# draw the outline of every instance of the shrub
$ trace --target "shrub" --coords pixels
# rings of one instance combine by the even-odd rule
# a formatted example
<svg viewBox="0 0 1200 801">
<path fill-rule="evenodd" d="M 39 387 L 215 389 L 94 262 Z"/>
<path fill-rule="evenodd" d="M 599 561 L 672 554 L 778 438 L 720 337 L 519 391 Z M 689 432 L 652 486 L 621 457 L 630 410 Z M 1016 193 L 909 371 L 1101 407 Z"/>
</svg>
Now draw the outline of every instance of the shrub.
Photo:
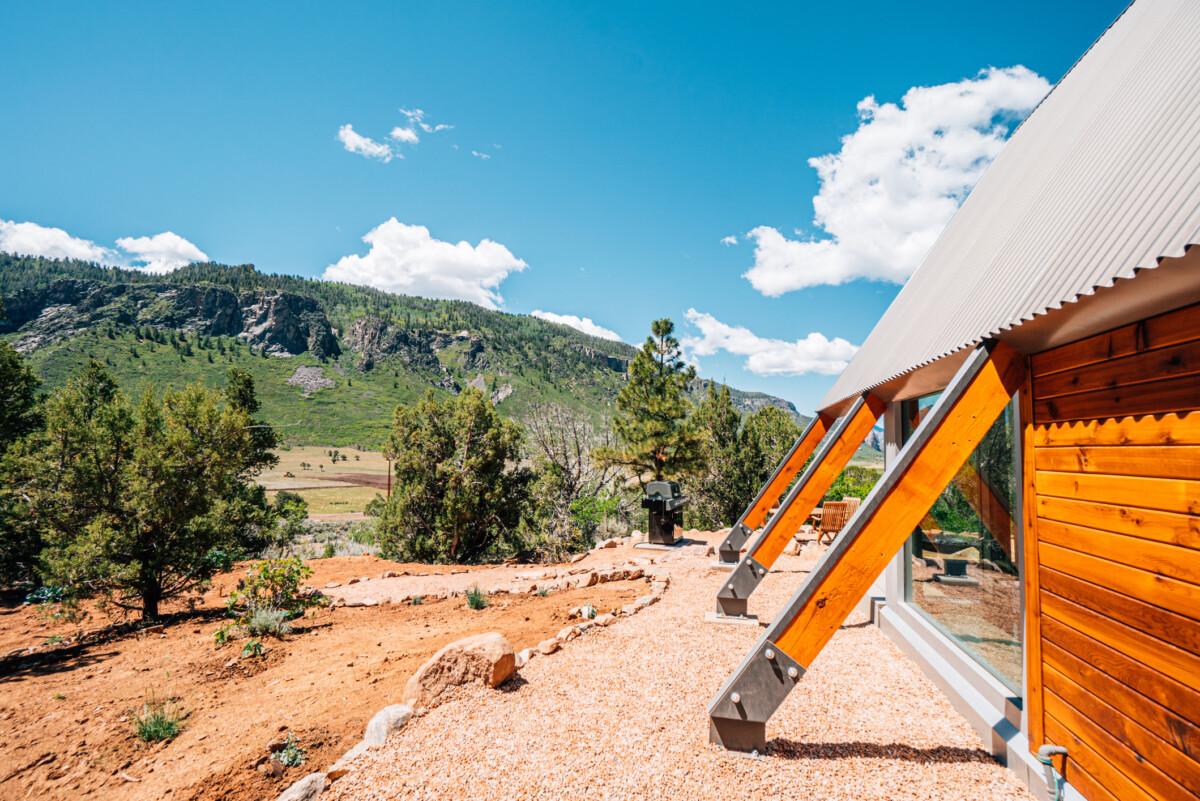
<svg viewBox="0 0 1200 801">
<path fill-rule="evenodd" d="M 263 652 L 263 647 L 260 640 L 256 639 L 250 639 L 243 647 L 241 652 L 242 658 L 251 658 L 260 656 Z"/>
<path fill-rule="evenodd" d="M 336 551 L 335 547 L 333 543 L 326 543 L 325 547 L 322 553 L 322 558 L 328 559 L 332 558 L 336 555 Z"/>
<path fill-rule="evenodd" d="M 150 698 L 139 711 L 134 712 L 135 735 L 144 742 L 155 742 L 172 739 L 183 730 L 182 720 L 187 716 L 172 702 L 159 700 L 152 691 Z"/>
<path fill-rule="evenodd" d="M 488 606 L 487 594 L 476 584 L 468 590 L 466 595 L 468 607 L 474 610 L 482 610 Z"/>
<path fill-rule="evenodd" d="M 412 605 L 423 605 L 423 596 L 417 595 L 418 596 L 413 596 L 412 601 Z"/>
<path fill-rule="evenodd" d="M 251 636 L 262 636 L 266 635 L 281 638 L 290 633 L 291 629 L 287 613 L 281 610 L 273 609 L 256 609 L 250 615 L 243 626 Z"/>
</svg>

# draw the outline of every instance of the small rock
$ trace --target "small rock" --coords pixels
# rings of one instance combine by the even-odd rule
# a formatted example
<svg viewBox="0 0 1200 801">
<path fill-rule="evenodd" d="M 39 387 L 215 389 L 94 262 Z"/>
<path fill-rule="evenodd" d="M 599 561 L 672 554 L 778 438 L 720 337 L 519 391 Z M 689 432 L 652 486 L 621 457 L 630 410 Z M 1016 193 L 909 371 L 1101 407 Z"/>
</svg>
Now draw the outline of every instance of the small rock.
<svg viewBox="0 0 1200 801">
<path fill-rule="evenodd" d="M 579 623 L 574 627 L 581 633 L 586 631 L 595 625 L 595 622 L 592 620 L 584 620 Z"/>
<path fill-rule="evenodd" d="M 258 766 L 257 770 L 272 777 L 277 778 L 283 775 L 286 769 L 282 762 L 277 759 L 272 758 Z"/>
<path fill-rule="evenodd" d="M 791 556 L 795 556 L 799 555 L 801 545 L 798 541 L 793 539 L 784 547 L 783 554 Z"/>
<path fill-rule="evenodd" d="M 362 742 L 366 743 L 369 749 L 383 745 L 389 735 L 403 728 L 413 716 L 413 710 L 407 706 L 398 704 L 386 707 L 375 715 L 367 725 Z"/>
<path fill-rule="evenodd" d="M 352 577 L 347 581 L 347 585 L 353 585 L 359 583 L 360 579 L 357 577 Z"/>
<path fill-rule="evenodd" d="M 633 615 L 638 611 L 638 607 L 634 604 L 626 604 L 621 609 L 621 613 L 624 615 Z"/>
<path fill-rule="evenodd" d="M 559 641 L 556 639 L 549 639 L 541 642 L 538 646 L 538 651 L 545 656 L 553 653 L 559 649 Z"/>
<path fill-rule="evenodd" d="M 603 549 L 615 548 L 618 547 L 618 540 L 610 538 L 601 542 L 597 547 Z"/>
<path fill-rule="evenodd" d="M 568 619 L 574 619 L 578 618 L 582 616 L 582 607 L 572 607 L 568 612 Z"/>
<path fill-rule="evenodd" d="M 324 790 L 326 779 L 326 773 L 316 772 L 308 775 L 293 784 L 278 796 L 277 801 L 311 801 L 319 796 Z"/>
<path fill-rule="evenodd" d="M 636 545 L 642 543 L 644 538 L 641 532 L 636 531 L 628 538 L 631 545 Z"/>
<path fill-rule="evenodd" d="M 342 585 L 338 582 L 330 582 L 325 585 L 325 589 L 331 589 L 340 587 Z"/>
<path fill-rule="evenodd" d="M 397 578 L 401 576 L 397 571 L 389 570 L 382 573 L 382 578 Z"/>
<path fill-rule="evenodd" d="M 528 648 L 516 654 L 516 663 L 517 669 L 524 667 L 533 657 L 538 652 L 534 649 Z"/>
<path fill-rule="evenodd" d="M 605 613 L 597 616 L 593 621 L 595 625 L 604 627 L 608 626 L 616 620 L 615 616 L 611 614 Z"/>
<path fill-rule="evenodd" d="M 565 643 L 579 636 L 580 632 L 575 626 L 568 626 L 563 629 L 557 634 L 555 639 Z"/>
<path fill-rule="evenodd" d="M 582 560 L 587 557 L 588 553 L 584 551 L 584 553 L 577 554 L 571 558 L 570 563 L 576 563 Z"/>
<path fill-rule="evenodd" d="M 445 646 L 431 657 L 409 680 L 405 687 L 402 702 L 412 709 L 427 707 L 432 700 L 448 687 L 476 681 L 493 688 L 510 678 L 516 669 L 515 655 L 509 642 L 499 633 L 492 632 L 468 637 Z"/>
<path fill-rule="evenodd" d="M 599 582 L 599 577 L 597 572 L 588 572 L 575 578 L 572 583 L 575 587 L 582 588 L 593 586 Z"/>
<path fill-rule="evenodd" d="M 141 630 L 141 633 L 146 635 L 159 634 L 163 633 L 165 627 L 161 624 L 157 624 L 145 628 Z"/>
</svg>

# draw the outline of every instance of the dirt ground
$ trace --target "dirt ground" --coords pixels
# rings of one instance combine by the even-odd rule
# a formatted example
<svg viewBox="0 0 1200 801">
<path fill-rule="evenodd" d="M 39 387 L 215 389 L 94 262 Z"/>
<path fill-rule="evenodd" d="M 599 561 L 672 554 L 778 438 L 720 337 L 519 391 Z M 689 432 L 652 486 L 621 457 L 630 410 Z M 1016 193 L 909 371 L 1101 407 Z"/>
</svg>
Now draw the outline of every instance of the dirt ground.
<svg viewBox="0 0 1200 801">
<path fill-rule="evenodd" d="M 644 580 L 615 582 L 547 594 L 495 595 L 486 610 L 469 610 L 463 598 L 322 610 L 296 623 L 295 632 L 284 641 L 264 640 L 267 650 L 259 659 L 240 659 L 242 640 L 218 647 L 212 636 L 222 623 L 223 597 L 241 573 L 221 576 L 194 613 L 178 612 L 161 634 L 129 633 L 83 647 L 60 643 L 31 655 L 11 655 L 0 660 L 0 799 L 271 799 L 302 775 L 328 766 L 361 738 L 365 724 L 380 708 L 398 702 L 408 676 L 439 647 L 470 634 L 498 630 L 518 650 L 535 645 L 566 626 L 568 609 L 589 602 L 602 612 L 629 603 L 647 590 Z M 470 582 L 488 589 L 512 580 L 517 573 L 538 573 L 546 567 L 480 568 L 450 576 L 450 568 L 399 564 L 368 556 L 312 560 L 311 585 L 342 584 L 325 592 L 352 602 L 373 594 L 376 601 L 418 591 L 430 594 Z M 77 627 L 48 620 L 36 606 L 21 606 L 19 596 L 8 596 L 0 604 L 0 655 L 76 635 Z M 172 742 L 146 746 L 133 736 L 132 713 L 152 695 L 173 700 L 187 714 L 184 731 Z M 289 730 L 308 751 L 306 763 L 272 779 L 252 767 L 269 743 Z M 617 561 L 646 554 L 625 548 L 601 551 L 582 564 Z M 411 574 L 397 579 L 378 579 L 385 569 Z M 83 628 L 96 629 L 105 621 L 93 617 Z M 349 586 L 352 576 L 372 578 Z"/>
</svg>

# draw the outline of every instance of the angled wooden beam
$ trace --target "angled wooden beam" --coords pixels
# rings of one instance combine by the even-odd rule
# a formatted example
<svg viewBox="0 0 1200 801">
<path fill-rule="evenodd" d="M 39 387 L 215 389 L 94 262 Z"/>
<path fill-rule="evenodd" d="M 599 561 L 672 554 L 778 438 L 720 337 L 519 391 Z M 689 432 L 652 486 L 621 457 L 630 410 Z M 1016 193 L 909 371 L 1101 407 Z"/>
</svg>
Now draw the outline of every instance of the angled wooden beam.
<svg viewBox="0 0 1200 801">
<path fill-rule="evenodd" d="M 778 502 L 790 483 L 802 469 L 836 419 L 830 415 L 822 413 L 812 419 L 762 489 L 734 525 L 718 549 L 718 558 L 723 562 L 735 564 L 740 560 L 741 550 L 756 529 L 762 526 L 770 509 Z"/>
<path fill-rule="evenodd" d="M 800 587 L 710 703 L 710 740 L 733 750 L 765 750 L 766 722 L 940 495 L 1020 387 L 1026 373 L 1026 358 L 1005 344 L 989 340 L 969 357 L 887 472 Z"/>
<path fill-rule="evenodd" d="M 747 613 L 747 600 L 791 540 L 855 454 L 886 408 L 886 402 L 867 392 L 859 398 L 847 413 L 837 420 L 823 440 L 811 463 L 780 505 L 779 510 L 747 550 L 718 591 L 717 616 L 744 617 Z"/>
</svg>

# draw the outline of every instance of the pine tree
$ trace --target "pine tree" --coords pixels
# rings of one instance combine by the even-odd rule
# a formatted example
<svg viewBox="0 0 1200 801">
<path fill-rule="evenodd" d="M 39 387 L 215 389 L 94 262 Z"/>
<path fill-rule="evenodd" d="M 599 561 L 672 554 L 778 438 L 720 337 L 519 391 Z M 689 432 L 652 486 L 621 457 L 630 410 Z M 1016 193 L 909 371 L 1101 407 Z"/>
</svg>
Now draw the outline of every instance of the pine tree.
<svg viewBox="0 0 1200 801">
<path fill-rule="evenodd" d="M 598 448 L 596 456 L 602 463 L 626 468 L 643 481 L 647 475 L 659 480 L 692 474 L 703 465 L 703 439 L 689 417 L 692 407 L 686 395 L 689 384 L 695 377 L 695 369 L 683 362 L 679 342 L 672 336 L 674 327 L 670 318 L 653 321 L 652 332 L 630 366 L 630 379 L 617 396 L 618 415 L 614 421 L 614 429 L 624 448 Z"/>
</svg>

